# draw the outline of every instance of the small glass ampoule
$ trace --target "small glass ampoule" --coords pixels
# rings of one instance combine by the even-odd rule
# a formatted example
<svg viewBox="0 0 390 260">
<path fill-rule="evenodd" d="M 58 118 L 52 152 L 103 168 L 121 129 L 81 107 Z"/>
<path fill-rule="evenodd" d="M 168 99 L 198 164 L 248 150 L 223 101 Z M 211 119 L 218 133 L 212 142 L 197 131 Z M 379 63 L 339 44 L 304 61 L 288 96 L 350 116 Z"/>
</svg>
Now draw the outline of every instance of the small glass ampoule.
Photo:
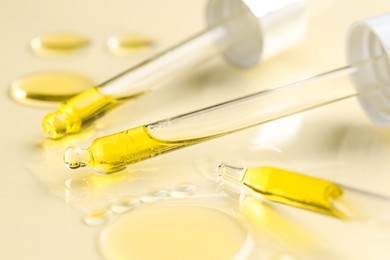
<svg viewBox="0 0 390 260">
<path fill-rule="evenodd" d="M 334 217 L 343 220 L 353 221 L 367 223 L 371 225 L 390 226 L 390 198 L 386 196 L 367 191 L 319 178 L 292 171 L 269 166 L 247 167 L 228 165 L 230 164 L 222 163 L 217 168 L 217 183 L 222 190 L 231 195 L 233 199 L 237 199 L 237 197 L 249 195 L 264 202 L 273 203 L 279 203 Z"/>
<path fill-rule="evenodd" d="M 343 189 L 335 183 L 314 177 L 290 171 L 268 166 L 244 168 L 245 167 L 237 167 L 222 163 L 218 167 L 217 173 L 220 177 L 217 182 L 226 187 L 236 187 L 236 189 L 248 189 L 253 192 L 261 199 L 268 201 L 276 202 L 317 212 L 341 218 L 345 217 L 343 213 L 335 206 L 334 201 L 341 197 L 343 193 Z M 223 182 L 231 182 L 230 186 Z M 238 184 L 238 186 L 233 186 L 232 184 Z"/>
</svg>

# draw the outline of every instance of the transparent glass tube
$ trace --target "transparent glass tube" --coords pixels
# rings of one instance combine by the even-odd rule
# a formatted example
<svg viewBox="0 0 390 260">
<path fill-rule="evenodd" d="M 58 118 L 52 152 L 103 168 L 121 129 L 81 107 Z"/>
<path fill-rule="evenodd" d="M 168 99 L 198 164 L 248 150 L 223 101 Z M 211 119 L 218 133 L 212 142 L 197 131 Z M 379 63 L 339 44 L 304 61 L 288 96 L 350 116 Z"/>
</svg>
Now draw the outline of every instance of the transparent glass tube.
<svg viewBox="0 0 390 260">
<path fill-rule="evenodd" d="M 113 172 L 123 169 L 128 165 L 180 148 L 267 122 L 303 111 L 352 97 L 358 95 L 350 78 L 363 67 L 368 66 L 380 59 L 386 59 L 386 57 L 379 57 L 374 60 L 370 60 L 331 71 L 299 81 L 259 92 L 196 111 L 152 123 L 96 139 L 88 149 L 71 148 L 65 151 L 64 162 L 71 168 L 89 165 L 101 172 Z"/>
<path fill-rule="evenodd" d="M 246 197 L 250 196 L 267 203 L 279 203 L 335 217 L 344 220 L 350 220 L 360 222 L 366 222 L 376 225 L 388 225 L 390 221 L 388 217 L 390 213 L 390 198 L 386 196 L 311 176 L 291 171 L 268 166 L 249 167 L 235 166 L 224 163 L 221 163 L 217 168 L 216 175 L 219 176 L 216 180 L 218 187 L 236 201 L 243 202 Z"/>
<path fill-rule="evenodd" d="M 47 136 L 52 139 L 58 139 L 68 134 L 72 134 L 77 133 L 114 108 L 125 102 L 138 97 L 161 86 L 169 79 L 174 77 L 184 71 L 232 48 L 236 48 L 251 37 L 250 30 L 237 30 L 237 24 L 241 26 L 253 18 L 251 13 L 247 10 L 240 10 L 236 14 L 224 19 L 214 26 L 208 28 L 131 68 L 122 72 L 96 87 L 91 88 L 62 103 L 56 111 L 49 114 L 43 119 L 42 124 L 43 129 Z"/>
</svg>

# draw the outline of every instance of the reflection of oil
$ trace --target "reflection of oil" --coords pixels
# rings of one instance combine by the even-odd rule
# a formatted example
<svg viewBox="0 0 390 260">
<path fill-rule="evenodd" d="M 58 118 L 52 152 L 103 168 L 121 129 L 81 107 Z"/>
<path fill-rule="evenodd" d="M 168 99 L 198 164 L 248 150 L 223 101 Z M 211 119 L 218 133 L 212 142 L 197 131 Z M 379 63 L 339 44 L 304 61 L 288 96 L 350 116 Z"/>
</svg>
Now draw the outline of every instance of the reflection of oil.
<svg viewBox="0 0 390 260">
<path fill-rule="evenodd" d="M 253 197 L 246 197 L 241 205 L 241 215 L 248 219 L 253 226 L 262 233 L 266 233 L 275 239 L 285 243 L 287 245 L 295 247 L 303 248 L 307 248 L 312 246 L 313 241 L 313 237 L 303 230 L 303 229 L 293 222 L 284 217 L 275 210 L 271 205 L 264 203 Z"/>
<path fill-rule="evenodd" d="M 67 179 L 64 183 L 65 189 L 65 199 L 69 204 L 73 201 L 78 201 L 88 196 L 90 198 L 97 196 L 98 197 L 102 196 L 101 192 L 110 191 L 116 185 L 121 183 L 125 181 L 131 181 L 132 176 L 130 174 L 122 173 L 115 174 L 107 176 L 103 176 L 91 173 L 85 175 L 72 177 Z"/>
<path fill-rule="evenodd" d="M 70 52 L 73 52 L 87 46 L 90 41 L 86 36 L 77 33 L 65 32 L 56 32 L 58 33 L 53 33 L 39 36 L 32 39 L 30 43 L 30 47 L 34 54 L 41 56 L 43 55 L 58 54 L 66 54 Z"/>
<path fill-rule="evenodd" d="M 158 206 L 154 205 L 153 207 L 147 207 L 133 211 L 132 213 L 126 216 L 104 230 L 100 239 L 100 247 L 105 259 L 215 259 L 232 259 L 236 257 L 244 260 L 251 249 L 251 237 L 235 218 L 224 212 L 210 208 L 198 206 L 179 205 Z"/>
<path fill-rule="evenodd" d="M 101 210 L 95 210 L 88 213 L 83 219 L 84 223 L 90 226 L 96 226 L 104 224 L 107 220 L 110 213 L 110 212 L 103 209 Z"/>
<path fill-rule="evenodd" d="M 83 75 L 78 73 L 66 71 L 50 71 L 46 72 L 42 72 L 29 75 L 17 80 L 11 84 L 9 91 L 10 96 L 19 103 L 26 104 L 42 105 L 53 104 L 57 105 L 56 102 L 62 102 L 81 92 L 94 85 L 94 81 Z"/>
<path fill-rule="evenodd" d="M 123 56 L 131 54 L 136 54 L 145 52 L 149 50 L 155 46 L 155 42 L 150 38 L 144 36 L 132 34 L 120 34 L 122 35 L 113 36 L 107 39 L 107 46 L 110 52 L 114 55 L 119 56 Z"/>
</svg>

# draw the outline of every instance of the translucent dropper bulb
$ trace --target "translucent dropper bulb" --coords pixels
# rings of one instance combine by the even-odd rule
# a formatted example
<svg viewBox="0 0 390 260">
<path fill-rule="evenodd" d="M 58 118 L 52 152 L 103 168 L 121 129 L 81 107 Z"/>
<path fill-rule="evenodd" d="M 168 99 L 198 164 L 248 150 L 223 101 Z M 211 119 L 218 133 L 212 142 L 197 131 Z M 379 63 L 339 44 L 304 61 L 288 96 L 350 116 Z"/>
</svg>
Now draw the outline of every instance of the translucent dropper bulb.
<svg viewBox="0 0 390 260">
<path fill-rule="evenodd" d="M 248 128 L 257 125 L 297 113 L 352 97 L 358 95 L 351 80 L 351 76 L 359 73 L 362 68 L 387 58 L 382 56 L 377 58 L 328 72 L 293 83 L 262 91 L 240 98 L 189 113 L 148 124 L 107 136 L 95 139 L 88 150 L 90 157 L 88 165 L 100 172 L 114 172 L 122 169 L 128 165 L 174 150 Z"/>
</svg>

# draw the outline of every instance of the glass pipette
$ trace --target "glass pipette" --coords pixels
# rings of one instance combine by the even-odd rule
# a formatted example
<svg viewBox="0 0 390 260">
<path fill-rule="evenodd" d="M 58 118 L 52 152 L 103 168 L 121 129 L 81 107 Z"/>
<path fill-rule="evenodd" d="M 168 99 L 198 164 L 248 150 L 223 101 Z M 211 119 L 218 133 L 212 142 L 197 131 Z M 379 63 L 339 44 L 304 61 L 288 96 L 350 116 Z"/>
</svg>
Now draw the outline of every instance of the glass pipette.
<svg viewBox="0 0 390 260">
<path fill-rule="evenodd" d="M 380 33 L 390 33 L 390 14 L 367 20 L 355 25 L 350 34 L 351 40 L 362 35 L 361 41 L 353 41 L 349 51 L 354 52 L 364 45 L 372 52 L 361 52 L 369 59 L 359 61 L 347 66 L 296 82 L 266 90 L 199 110 L 138 127 L 96 139 L 88 149 L 70 148 L 65 151 L 64 162 L 69 168 L 74 169 L 88 165 L 100 172 L 108 173 L 122 170 L 128 165 L 174 150 L 231 133 L 300 112 L 352 97 L 357 95 L 366 112 L 375 123 L 381 126 L 390 126 L 390 103 L 388 96 L 390 81 L 390 68 L 389 59 L 386 54 L 388 45 L 384 45 L 379 41 L 381 34 L 376 34 L 375 27 L 369 26 L 372 21 L 387 19 L 387 31 L 382 29 Z M 348 60 L 356 60 L 356 56 L 351 55 Z M 367 34 L 367 30 L 372 34 Z"/>
<path fill-rule="evenodd" d="M 207 16 L 208 28 L 184 41 L 129 69 L 108 80 L 97 87 L 93 87 L 83 92 L 60 105 L 57 111 L 49 114 L 43 119 L 42 126 L 47 136 L 52 139 L 59 139 L 65 135 L 77 133 L 115 107 L 127 101 L 138 97 L 161 86 L 165 80 L 171 78 L 175 75 L 222 52 L 228 61 L 240 67 L 250 67 L 256 64 L 261 56 L 266 57 L 281 51 L 297 43 L 303 36 L 305 24 L 303 0 L 295 0 L 275 1 L 271 3 L 267 1 L 253 3 L 249 1 L 233 0 L 210 0 L 207 9 Z"/>
<path fill-rule="evenodd" d="M 247 196 L 256 198 L 264 202 L 279 203 L 335 217 L 340 219 L 347 220 L 382 223 L 380 222 L 390 222 L 386 216 L 390 211 L 390 197 L 359 189 L 323 179 L 299 173 L 292 171 L 269 166 L 246 167 L 230 165 L 222 162 L 217 168 L 216 172 L 219 177 L 215 179 L 219 188 L 229 195 L 233 199 L 241 202 L 245 200 Z"/>
</svg>

